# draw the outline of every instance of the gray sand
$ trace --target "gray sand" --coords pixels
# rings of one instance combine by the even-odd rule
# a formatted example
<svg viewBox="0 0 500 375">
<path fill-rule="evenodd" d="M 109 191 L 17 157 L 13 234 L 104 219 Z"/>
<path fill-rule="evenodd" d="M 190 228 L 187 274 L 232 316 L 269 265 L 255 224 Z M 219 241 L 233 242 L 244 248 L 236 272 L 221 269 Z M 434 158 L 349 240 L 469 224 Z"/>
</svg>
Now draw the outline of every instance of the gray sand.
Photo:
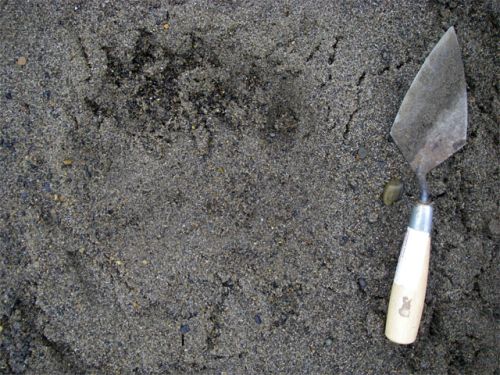
<svg viewBox="0 0 500 375">
<path fill-rule="evenodd" d="M 498 140 L 498 51 L 500 7 L 496 1 L 236 1 L 53 1 L 1 0 L 0 7 L 1 204 L 0 209 L 0 372 L 15 374 L 498 374 L 499 267 Z M 385 309 L 409 212 L 419 193 L 412 173 L 388 132 L 406 91 L 428 53 L 450 25 L 455 25 L 463 53 L 469 97 L 468 145 L 431 173 L 430 182 L 436 212 L 428 294 L 418 341 L 409 347 L 391 344 L 383 336 Z M 380 199 L 385 182 L 398 177 L 406 184 L 402 199 L 389 207 Z"/>
</svg>

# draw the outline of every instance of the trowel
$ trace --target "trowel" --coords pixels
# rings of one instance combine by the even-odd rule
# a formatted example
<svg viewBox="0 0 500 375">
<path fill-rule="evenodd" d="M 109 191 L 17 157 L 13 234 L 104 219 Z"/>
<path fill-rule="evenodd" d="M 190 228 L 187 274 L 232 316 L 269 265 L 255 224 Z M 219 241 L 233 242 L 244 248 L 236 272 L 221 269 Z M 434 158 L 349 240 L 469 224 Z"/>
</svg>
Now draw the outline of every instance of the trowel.
<svg viewBox="0 0 500 375">
<path fill-rule="evenodd" d="M 415 173 L 420 184 L 420 200 L 413 209 L 400 254 L 391 292 L 387 315 L 385 334 L 388 339 L 399 344 L 412 344 L 416 339 L 423 310 L 426 290 L 431 242 L 431 234 L 433 211 L 426 177 L 428 172 L 440 164 L 465 145 L 467 129 L 467 97 L 464 70 L 459 46 L 454 28 L 452 26 L 442 37 L 426 59 L 413 81 L 402 103 L 391 129 L 391 135 L 395 142 Z"/>
</svg>

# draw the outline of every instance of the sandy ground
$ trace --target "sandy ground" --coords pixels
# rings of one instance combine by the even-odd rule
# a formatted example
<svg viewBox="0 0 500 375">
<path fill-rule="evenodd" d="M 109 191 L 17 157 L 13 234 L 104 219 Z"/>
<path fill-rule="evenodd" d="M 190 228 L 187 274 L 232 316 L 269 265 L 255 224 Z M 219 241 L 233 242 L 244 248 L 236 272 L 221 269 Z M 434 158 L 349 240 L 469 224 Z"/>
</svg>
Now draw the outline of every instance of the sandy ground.
<svg viewBox="0 0 500 375">
<path fill-rule="evenodd" d="M 499 305 L 498 96 L 498 51 L 500 7 L 496 1 L 166 1 L 55 1 L 1 0 L 0 9 L 1 204 L 0 209 L 0 372 L 15 374 L 498 374 Z M 418 341 L 409 347 L 390 344 L 383 335 L 388 296 L 409 212 L 419 193 L 413 175 L 388 133 L 406 91 L 429 51 L 451 24 L 455 26 L 463 52 L 469 100 L 468 144 L 429 176 L 436 215 L 428 293 Z M 406 186 L 401 200 L 387 207 L 380 198 L 385 182 L 399 177 Z"/>
</svg>

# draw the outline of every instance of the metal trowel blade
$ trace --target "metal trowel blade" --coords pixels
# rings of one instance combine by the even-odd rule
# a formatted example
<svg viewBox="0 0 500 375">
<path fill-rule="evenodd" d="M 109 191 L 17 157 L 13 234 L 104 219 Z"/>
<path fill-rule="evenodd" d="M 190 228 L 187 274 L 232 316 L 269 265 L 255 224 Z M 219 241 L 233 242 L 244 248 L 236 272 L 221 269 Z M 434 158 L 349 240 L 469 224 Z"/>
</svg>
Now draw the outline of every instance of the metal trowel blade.
<svg viewBox="0 0 500 375">
<path fill-rule="evenodd" d="M 467 102 L 466 85 L 463 64 L 457 37 L 452 26 L 443 36 L 426 59 L 420 70 L 413 81 L 402 103 L 391 130 L 391 135 L 412 168 L 418 175 L 424 175 L 449 157 L 466 144 L 467 126 Z"/>
</svg>

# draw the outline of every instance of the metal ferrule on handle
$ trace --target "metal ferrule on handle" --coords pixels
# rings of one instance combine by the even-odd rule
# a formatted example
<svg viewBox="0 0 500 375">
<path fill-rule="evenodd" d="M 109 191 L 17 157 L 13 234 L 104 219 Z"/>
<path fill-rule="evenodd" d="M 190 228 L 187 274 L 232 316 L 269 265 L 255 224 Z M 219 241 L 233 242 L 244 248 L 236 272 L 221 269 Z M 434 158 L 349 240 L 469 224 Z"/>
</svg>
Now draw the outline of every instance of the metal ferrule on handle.
<svg viewBox="0 0 500 375">
<path fill-rule="evenodd" d="M 422 232 L 431 233 L 432 227 L 433 207 L 429 204 L 417 204 L 413 209 L 411 215 L 409 225 L 410 228 L 417 230 Z"/>
</svg>

